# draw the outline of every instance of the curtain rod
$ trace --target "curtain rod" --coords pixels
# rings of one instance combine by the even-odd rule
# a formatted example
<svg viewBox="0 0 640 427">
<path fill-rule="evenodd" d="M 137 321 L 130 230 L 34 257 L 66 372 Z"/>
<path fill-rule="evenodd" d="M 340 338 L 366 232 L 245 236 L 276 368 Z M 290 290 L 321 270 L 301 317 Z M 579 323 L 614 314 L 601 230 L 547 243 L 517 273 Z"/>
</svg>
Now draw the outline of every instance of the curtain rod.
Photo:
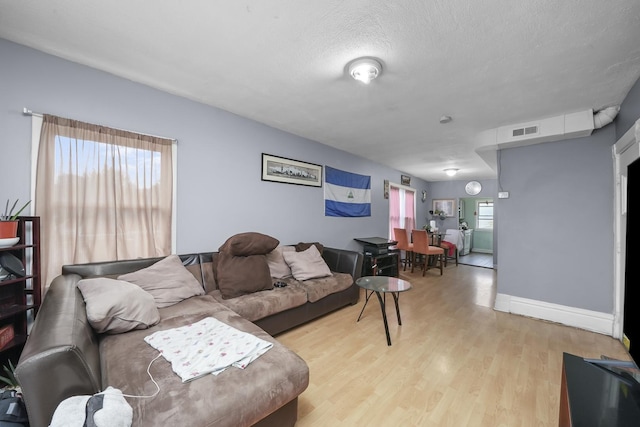
<svg viewBox="0 0 640 427">
<path fill-rule="evenodd" d="M 114 128 L 113 126 L 99 125 L 97 126 L 103 126 L 122 131 L 134 133 L 151 137 L 166 139 L 172 141 L 176 143 L 179 141 L 174 138 L 170 138 L 162 136 L 155 135 L 143 133 L 138 131 L 134 131 L 120 128 Z M 23 106 L 23 115 L 34 116 L 42 118 L 44 113 L 35 112 Z"/>
</svg>

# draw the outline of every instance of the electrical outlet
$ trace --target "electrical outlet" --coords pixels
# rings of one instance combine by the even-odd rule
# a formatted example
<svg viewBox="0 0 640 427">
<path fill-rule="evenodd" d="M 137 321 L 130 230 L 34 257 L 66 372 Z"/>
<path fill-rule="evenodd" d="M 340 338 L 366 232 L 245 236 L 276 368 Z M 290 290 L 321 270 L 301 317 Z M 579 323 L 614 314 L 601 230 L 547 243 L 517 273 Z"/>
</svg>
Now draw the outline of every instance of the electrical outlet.
<svg viewBox="0 0 640 427">
<path fill-rule="evenodd" d="M 502 191 L 498 193 L 498 198 L 500 199 L 504 199 L 509 198 L 509 192 L 507 191 Z"/>
</svg>

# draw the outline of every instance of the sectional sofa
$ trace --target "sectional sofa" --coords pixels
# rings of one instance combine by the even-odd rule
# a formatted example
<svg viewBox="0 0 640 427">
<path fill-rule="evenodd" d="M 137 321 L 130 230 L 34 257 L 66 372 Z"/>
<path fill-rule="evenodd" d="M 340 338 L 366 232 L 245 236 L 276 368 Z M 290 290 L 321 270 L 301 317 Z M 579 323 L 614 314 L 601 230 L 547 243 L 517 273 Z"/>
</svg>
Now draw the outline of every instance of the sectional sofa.
<svg viewBox="0 0 640 427">
<path fill-rule="evenodd" d="M 306 244 L 296 250 L 280 246 L 259 258 L 260 262 L 252 267 L 245 261 L 254 255 L 231 255 L 235 249 L 228 241 L 218 251 L 149 259 L 141 259 L 65 266 L 48 290 L 16 369 L 16 375 L 21 384 L 32 427 L 48 426 L 59 403 L 72 396 L 93 395 L 111 385 L 129 395 L 154 397 L 126 398 L 133 409 L 133 426 L 183 425 L 196 426 L 293 426 L 297 419 L 297 399 L 308 385 L 309 369 L 302 359 L 272 337 L 277 334 L 345 306 L 358 303 L 359 290 L 353 282 L 361 275 L 362 255 L 356 252 Z M 217 375 L 210 374 L 185 382 L 172 370 L 172 365 L 162 357 L 150 363 L 160 353 L 144 340 L 153 333 L 193 325 L 206 318 L 213 318 L 240 331 L 248 333 L 273 346 L 243 369 L 232 367 Z M 86 289 L 105 291 L 112 284 L 127 287 L 120 282 L 131 283 L 151 293 L 159 315 L 136 312 L 135 320 L 122 315 L 106 320 L 95 313 L 95 305 L 105 304 L 110 295 L 93 295 Z M 289 259 L 318 251 L 331 275 L 302 281 L 277 272 L 262 289 L 238 289 L 228 284 L 243 288 L 247 283 L 247 273 L 253 281 L 258 271 L 264 276 L 264 259 L 268 259 L 269 275 L 283 265 L 281 257 Z M 164 279 L 178 271 L 190 277 L 181 276 L 169 287 Z M 235 245 L 238 253 L 255 250 L 255 245 Z M 123 304 L 131 306 L 136 297 L 130 296 Z M 274 287 L 273 282 L 287 283 L 282 287 Z M 159 385 L 154 386 L 149 373 Z M 241 263 L 234 266 L 234 258 Z"/>
</svg>

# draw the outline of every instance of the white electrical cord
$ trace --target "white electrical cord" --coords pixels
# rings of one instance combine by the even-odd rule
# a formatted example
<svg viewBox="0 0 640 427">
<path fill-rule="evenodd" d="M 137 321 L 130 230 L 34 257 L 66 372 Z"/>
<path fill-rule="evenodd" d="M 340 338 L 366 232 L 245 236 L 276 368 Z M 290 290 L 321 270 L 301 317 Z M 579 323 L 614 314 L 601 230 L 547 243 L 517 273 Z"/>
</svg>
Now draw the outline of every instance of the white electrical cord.
<svg viewBox="0 0 640 427">
<path fill-rule="evenodd" d="M 154 359 L 152 359 L 147 368 L 147 373 L 154 384 L 157 390 L 151 395 L 138 395 L 120 394 L 124 397 L 135 398 L 153 398 L 159 394 L 160 388 L 158 384 L 155 380 L 150 372 L 150 368 L 154 361 L 156 361 L 163 353 L 159 353 Z M 120 395 L 117 393 L 107 393 L 103 392 L 97 394 L 105 394 Z"/>
</svg>

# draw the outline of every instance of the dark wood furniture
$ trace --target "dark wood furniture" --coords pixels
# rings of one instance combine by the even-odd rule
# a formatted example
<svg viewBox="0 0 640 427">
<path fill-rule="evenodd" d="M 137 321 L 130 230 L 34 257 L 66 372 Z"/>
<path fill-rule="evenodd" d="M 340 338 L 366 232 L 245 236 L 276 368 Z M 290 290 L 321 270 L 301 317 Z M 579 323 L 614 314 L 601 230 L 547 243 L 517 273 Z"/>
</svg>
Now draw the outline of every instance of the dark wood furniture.
<svg viewBox="0 0 640 427">
<path fill-rule="evenodd" d="M 39 217 L 22 216 L 18 218 L 18 236 L 20 240 L 13 246 L 0 248 L 0 253 L 8 253 L 18 258 L 24 267 L 26 274 L 23 278 L 16 275 L 9 276 L 4 280 L 0 281 L 0 328 L 9 325 L 13 326 L 14 338 L 0 349 L 0 363 L 4 364 L 9 360 L 16 362 L 27 338 L 28 324 L 34 319 L 41 304 L 40 221 Z"/>
<path fill-rule="evenodd" d="M 633 379 L 612 372 L 602 367 L 586 361 L 582 358 L 565 352 L 563 358 L 559 419 L 559 427 L 596 426 L 621 427 L 640 425 L 640 384 Z"/>
<path fill-rule="evenodd" d="M 362 276 L 380 276 L 398 277 L 399 273 L 400 251 L 390 247 L 397 245 L 398 241 L 377 237 L 367 237 L 365 238 L 355 238 L 355 240 L 363 244 L 363 253 L 364 257 L 363 262 Z"/>
</svg>

